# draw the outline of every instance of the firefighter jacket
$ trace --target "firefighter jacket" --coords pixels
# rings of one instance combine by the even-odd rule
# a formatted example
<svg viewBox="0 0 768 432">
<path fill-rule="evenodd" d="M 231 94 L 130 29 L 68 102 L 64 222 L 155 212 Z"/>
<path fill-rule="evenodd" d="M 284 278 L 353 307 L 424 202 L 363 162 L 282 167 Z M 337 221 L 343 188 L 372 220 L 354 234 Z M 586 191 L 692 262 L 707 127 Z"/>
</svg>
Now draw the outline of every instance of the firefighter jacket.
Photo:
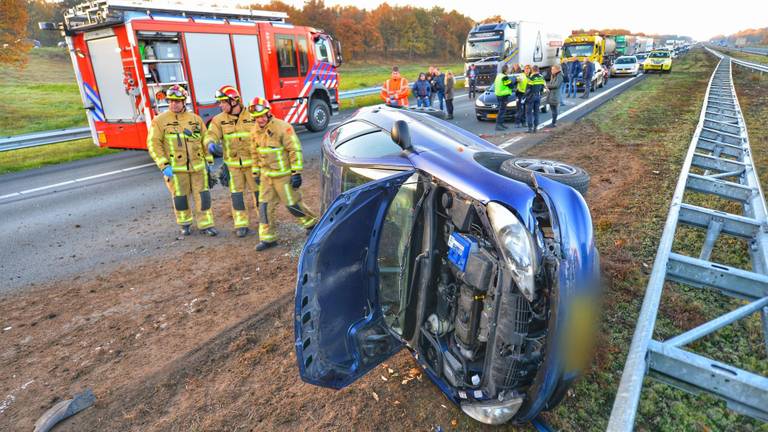
<svg viewBox="0 0 768 432">
<path fill-rule="evenodd" d="M 400 77 L 395 79 L 391 78 L 385 81 L 380 94 L 383 100 L 388 104 L 393 99 L 397 101 L 398 105 L 404 106 L 408 106 L 408 99 L 409 89 L 407 79 Z"/>
<path fill-rule="evenodd" d="M 539 73 L 534 73 L 529 77 L 526 89 L 526 99 L 533 97 L 540 97 L 543 92 L 546 85 L 546 81 L 543 78 Z"/>
<path fill-rule="evenodd" d="M 206 162 L 213 163 L 213 157 L 208 153 L 203 141 L 206 131 L 205 123 L 198 115 L 187 111 L 177 114 L 167 110 L 153 119 L 147 138 L 147 148 L 151 157 L 161 170 L 167 166 L 171 166 L 174 172 L 196 172 L 205 169 Z"/>
<path fill-rule="evenodd" d="M 263 129 L 257 124 L 253 125 L 251 140 L 251 151 L 256 159 L 252 172 L 258 175 L 272 177 L 281 177 L 296 172 L 300 172 L 303 168 L 303 158 L 301 144 L 291 124 L 273 117 Z"/>
<path fill-rule="evenodd" d="M 239 115 L 234 115 L 222 112 L 215 116 L 211 121 L 208 128 L 205 140 L 206 145 L 212 143 L 221 144 L 223 149 L 223 160 L 226 165 L 230 167 L 251 167 L 253 164 L 253 159 L 251 151 L 251 131 L 255 124 L 255 120 L 244 108 Z"/>
</svg>

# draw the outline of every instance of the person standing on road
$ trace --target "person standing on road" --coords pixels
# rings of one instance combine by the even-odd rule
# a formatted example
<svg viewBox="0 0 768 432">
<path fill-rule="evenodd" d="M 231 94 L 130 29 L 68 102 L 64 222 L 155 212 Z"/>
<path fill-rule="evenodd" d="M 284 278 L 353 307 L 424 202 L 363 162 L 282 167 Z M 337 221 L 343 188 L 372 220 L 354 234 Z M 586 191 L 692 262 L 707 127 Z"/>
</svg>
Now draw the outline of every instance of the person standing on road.
<svg viewBox="0 0 768 432">
<path fill-rule="evenodd" d="M 528 128 L 528 133 L 535 133 L 537 129 L 539 121 L 539 112 L 541 104 L 541 96 L 546 85 L 546 82 L 539 72 L 538 66 L 534 65 L 531 69 L 531 74 L 528 78 L 525 95 L 526 116 Z"/>
<path fill-rule="evenodd" d="M 436 94 L 436 89 L 435 85 L 436 85 L 434 80 L 437 75 L 435 69 L 435 65 L 430 65 L 427 72 L 426 77 L 427 82 L 431 85 L 431 91 L 429 99 L 430 103 L 430 107 L 434 105 L 434 97 Z"/>
<path fill-rule="evenodd" d="M 526 123 L 526 112 L 525 105 L 526 101 L 525 96 L 528 81 L 528 77 L 530 74 L 530 65 L 526 65 L 523 70 L 523 72 L 519 72 L 520 68 L 521 67 L 517 66 L 517 72 L 515 75 L 516 85 L 517 85 L 515 93 L 516 97 L 516 122 L 519 127 L 524 127 Z"/>
<path fill-rule="evenodd" d="M 412 90 L 417 102 L 417 107 L 422 108 L 422 107 L 426 108 L 430 106 L 431 87 L 429 83 L 426 79 L 426 73 L 420 73 L 418 78 L 414 84 Z"/>
<path fill-rule="evenodd" d="M 454 97 L 455 77 L 452 71 L 447 71 L 445 79 L 445 94 L 447 114 L 447 119 L 450 120 L 454 118 L 453 113 L 454 109 L 453 101 Z"/>
<path fill-rule="evenodd" d="M 434 87 L 439 103 L 440 109 L 442 112 L 445 108 L 445 93 L 446 89 L 445 80 L 445 74 L 441 72 L 439 68 L 435 67 L 434 69 L 436 74 L 433 79 Z"/>
<path fill-rule="evenodd" d="M 244 109 L 239 92 L 233 86 L 225 85 L 217 90 L 215 96 L 222 111 L 211 120 L 205 139 L 209 153 L 223 156 L 222 170 L 219 177 L 223 186 L 228 186 L 230 190 L 232 216 L 237 237 L 245 237 L 249 231 L 249 212 L 247 208 L 245 194 L 249 191 L 254 194 L 255 202 L 255 208 L 258 209 L 258 190 L 252 173 L 253 159 L 250 146 L 251 141 L 250 134 L 255 121 Z"/>
<path fill-rule="evenodd" d="M 508 100 L 512 93 L 510 86 L 512 85 L 512 80 L 507 75 L 508 65 L 503 65 L 500 72 L 496 76 L 494 82 L 494 93 L 497 98 L 499 109 L 496 120 L 495 130 L 500 131 L 506 130 L 508 128 L 503 124 L 506 111 Z"/>
<path fill-rule="evenodd" d="M 468 85 L 468 99 L 475 99 L 477 90 L 476 86 L 477 80 L 477 72 L 476 65 L 472 62 L 466 72 L 466 77 Z"/>
<path fill-rule="evenodd" d="M 565 106 L 567 105 L 562 94 L 567 93 L 570 79 L 569 74 L 570 71 L 567 63 L 562 63 L 557 65 L 562 79 L 562 84 L 559 89 L 560 97 L 560 101 L 559 106 Z"/>
<path fill-rule="evenodd" d="M 211 205 L 211 195 L 209 189 L 210 164 L 214 163 L 213 158 L 207 151 L 202 139 L 206 134 L 206 128 L 202 119 L 196 114 L 186 110 L 187 90 L 179 85 L 173 85 L 165 91 L 165 97 L 168 101 L 169 109 L 157 116 L 152 120 L 147 139 L 147 148 L 150 155 L 163 174 L 166 185 L 171 193 L 176 220 L 183 235 L 191 235 L 191 224 L 195 221 L 200 232 L 210 236 L 216 236 L 219 232 L 215 229 Z M 189 199 L 194 194 L 194 216 L 190 209 Z"/>
<path fill-rule="evenodd" d="M 277 206 L 282 202 L 308 234 L 318 221 L 312 210 L 303 204 L 299 189 L 302 184 L 303 157 L 301 143 L 292 126 L 288 123 L 272 116 L 269 102 L 265 98 L 257 97 L 248 104 L 248 111 L 255 121 L 251 134 L 251 152 L 257 161 L 253 168 L 253 172 L 259 186 L 259 214 L 260 218 L 259 231 L 260 243 L 255 247 L 258 252 L 277 245 L 276 216 Z"/>
<path fill-rule="evenodd" d="M 568 97 L 575 98 L 577 93 L 577 85 L 579 78 L 582 74 L 582 69 L 581 64 L 577 57 L 573 57 L 568 64 L 570 71 L 570 86 L 567 92 Z"/>
<path fill-rule="evenodd" d="M 395 107 L 407 106 L 409 105 L 408 98 L 408 84 L 405 78 L 401 77 L 398 66 L 393 66 L 390 79 L 386 80 L 381 90 L 380 95 L 387 105 Z"/>
<path fill-rule="evenodd" d="M 584 62 L 583 68 L 584 90 L 584 94 L 580 97 L 587 100 L 589 97 L 595 70 L 593 62 L 587 57 Z"/>
<path fill-rule="evenodd" d="M 551 124 L 547 127 L 555 128 L 557 120 L 559 107 L 561 100 L 560 92 L 563 81 L 563 76 L 560 65 L 554 65 L 551 69 L 551 76 L 549 81 L 546 86 L 549 90 L 546 103 L 549 105 L 551 111 L 552 119 Z"/>
</svg>

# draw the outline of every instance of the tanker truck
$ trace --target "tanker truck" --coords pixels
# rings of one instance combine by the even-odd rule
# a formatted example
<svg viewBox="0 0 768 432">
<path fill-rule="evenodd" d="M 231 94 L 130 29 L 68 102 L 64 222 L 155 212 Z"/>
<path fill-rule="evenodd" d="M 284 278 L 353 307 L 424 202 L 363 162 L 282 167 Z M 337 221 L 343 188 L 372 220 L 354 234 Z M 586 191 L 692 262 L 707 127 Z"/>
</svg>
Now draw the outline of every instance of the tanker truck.
<svg viewBox="0 0 768 432">
<path fill-rule="evenodd" d="M 603 36 L 598 35 L 576 34 L 568 37 L 564 40 L 561 58 L 564 62 L 567 59 L 578 58 L 580 62 L 586 59 L 607 65 L 611 65 L 616 55 L 616 44 L 614 40 Z"/>
<path fill-rule="evenodd" d="M 562 40 L 560 35 L 545 32 L 544 24 L 524 21 L 489 23 L 478 24 L 469 31 L 463 51 L 466 71 L 471 64 L 475 64 L 477 73 L 477 88 L 482 91 L 491 86 L 497 74 L 503 65 L 519 64 L 524 65 L 537 65 L 544 77 L 548 77 L 551 66 L 559 63 L 559 57 Z"/>
</svg>

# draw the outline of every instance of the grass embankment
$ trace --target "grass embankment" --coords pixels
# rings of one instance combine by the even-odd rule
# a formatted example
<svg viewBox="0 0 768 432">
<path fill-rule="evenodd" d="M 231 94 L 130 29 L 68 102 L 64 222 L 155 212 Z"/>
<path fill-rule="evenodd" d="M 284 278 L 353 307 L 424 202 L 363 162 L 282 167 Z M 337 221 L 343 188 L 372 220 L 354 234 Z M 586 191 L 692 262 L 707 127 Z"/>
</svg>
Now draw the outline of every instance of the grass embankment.
<svg viewBox="0 0 768 432">
<path fill-rule="evenodd" d="M 87 120 L 75 79 L 68 53 L 65 49 L 50 48 L 31 49 L 27 65 L 23 68 L 1 65 L 0 69 L 3 79 L 0 83 L 0 92 L 4 95 L 0 100 L 0 136 L 9 136 L 41 131 L 82 126 L 87 126 Z M 0 153 L 0 174 L 12 172 L 112 153 L 117 150 L 102 149 L 94 145 L 90 139 L 75 141 Z"/>
<path fill-rule="evenodd" d="M 731 49 L 720 49 L 721 52 L 730 56 L 734 58 L 755 63 L 762 64 L 768 64 L 768 55 L 762 55 Z"/>
<path fill-rule="evenodd" d="M 557 429 L 573 431 L 605 430 L 617 389 L 674 189 L 699 116 L 707 83 L 716 63 L 714 57 L 698 49 L 675 62 L 675 70 L 669 75 L 651 76 L 568 129 L 561 131 L 546 143 L 529 151 L 535 155 L 564 160 L 586 167 L 592 175 L 591 189 L 587 198 L 592 214 L 605 282 L 604 306 L 595 358 L 591 368 L 559 407 L 545 416 Z M 637 430 L 669 431 L 712 430 L 767 431 L 768 426 L 726 408 L 724 403 L 710 396 L 691 396 L 671 386 L 646 378 L 636 424 Z M 654 339 L 663 340 L 687 330 L 734 308 L 742 303 L 714 292 L 667 283 L 662 299 Z M 689 349 L 714 359 L 727 362 L 762 375 L 768 375 L 768 367 L 759 318 L 754 317 L 728 327 L 691 345 Z M 763 80 L 762 91 L 753 91 L 750 98 L 742 98 L 751 132 L 753 150 L 758 156 L 758 169 L 768 164 L 767 98 Z M 720 239 L 721 252 L 712 256 L 712 260 L 748 269 L 747 249 L 731 238 Z M 697 257 L 704 234 L 678 229 L 673 251 Z M 721 204 L 712 198 L 690 195 L 690 202 Z M 738 89 L 755 83 L 736 74 Z"/>
</svg>

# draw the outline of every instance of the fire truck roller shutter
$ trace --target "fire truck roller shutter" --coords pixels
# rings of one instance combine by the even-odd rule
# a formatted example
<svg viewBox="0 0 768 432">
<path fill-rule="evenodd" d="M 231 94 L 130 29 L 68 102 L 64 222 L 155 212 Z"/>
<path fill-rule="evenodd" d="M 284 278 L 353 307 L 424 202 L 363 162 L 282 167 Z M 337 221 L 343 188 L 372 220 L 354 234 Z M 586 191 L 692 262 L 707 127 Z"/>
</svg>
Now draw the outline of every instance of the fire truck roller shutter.
<svg viewBox="0 0 768 432">
<path fill-rule="evenodd" d="M 237 61 L 237 69 L 240 85 L 241 100 L 248 101 L 255 97 L 261 97 L 265 96 L 263 75 L 258 36 L 254 35 L 233 35 L 235 54 Z"/>
<path fill-rule="evenodd" d="M 198 114 L 206 121 L 219 112 L 215 95 L 217 89 L 223 84 L 236 82 L 235 74 L 229 35 L 225 34 L 184 33 L 191 76 L 190 79 L 193 87 Z"/>
<path fill-rule="evenodd" d="M 133 122 L 135 117 L 135 108 L 131 99 L 125 92 L 123 63 L 121 57 L 122 50 L 119 46 L 116 35 L 102 38 L 88 40 L 87 43 L 96 82 L 96 96 L 101 104 L 105 121 L 128 121 Z"/>
</svg>

